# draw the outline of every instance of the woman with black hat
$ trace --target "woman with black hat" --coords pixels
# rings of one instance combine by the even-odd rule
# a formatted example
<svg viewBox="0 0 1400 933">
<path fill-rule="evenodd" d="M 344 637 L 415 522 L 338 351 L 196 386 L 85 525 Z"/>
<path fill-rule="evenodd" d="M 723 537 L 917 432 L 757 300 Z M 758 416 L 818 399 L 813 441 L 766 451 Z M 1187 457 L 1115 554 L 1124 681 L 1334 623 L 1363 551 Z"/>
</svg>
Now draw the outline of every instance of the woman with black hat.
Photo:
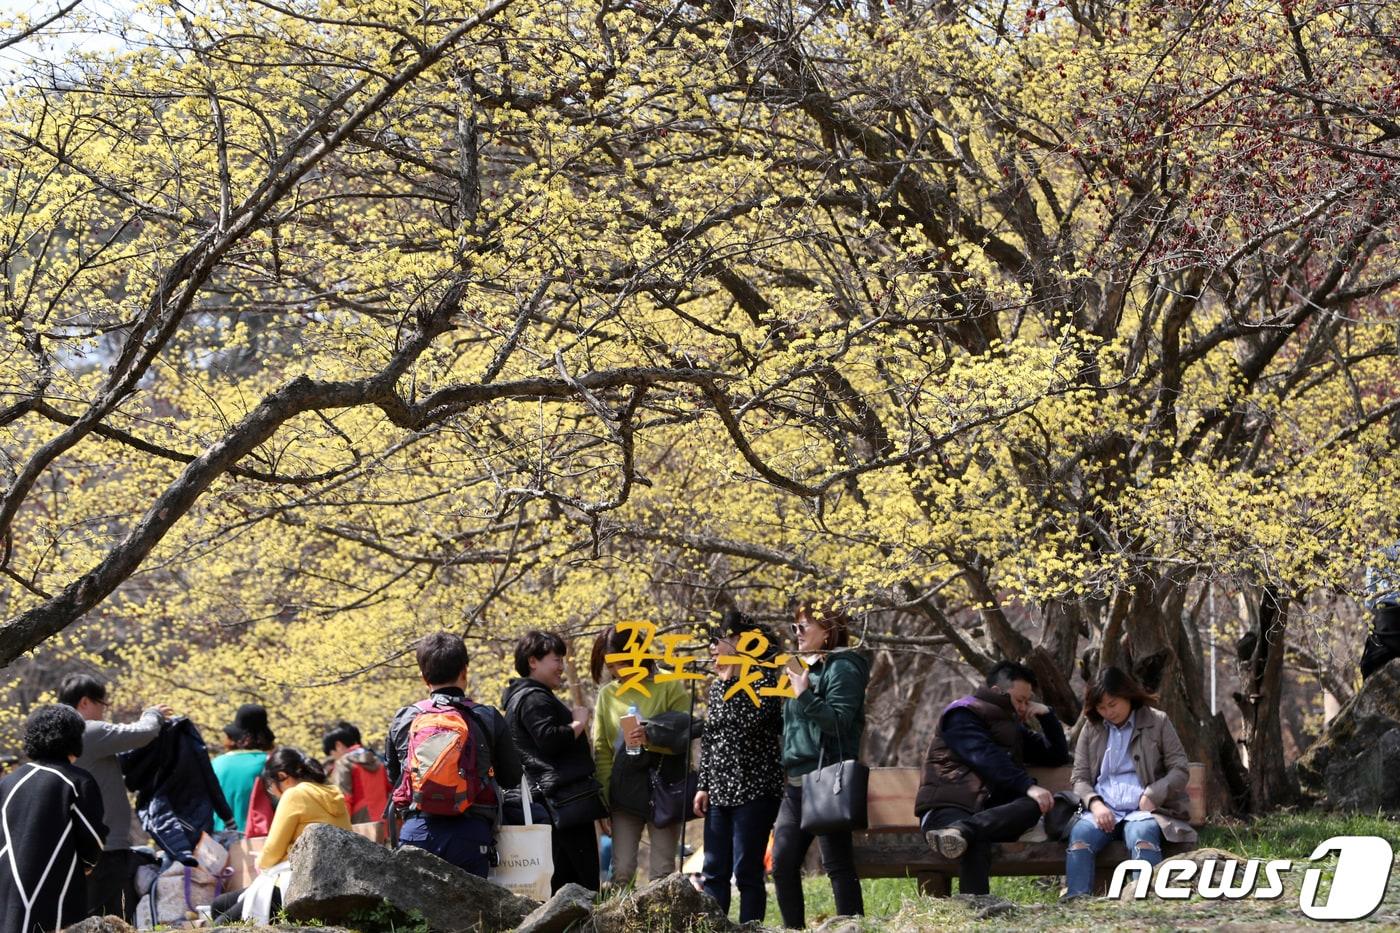
<svg viewBox="0 0 1400 933">
<path fill-rule="evenodd" d="M 274 736 L 268 725 L 268 715 L 264 706 L 257 704 L 244 704 L 239 707 L 232 722 L 223 728 L 225 753 L 215 758 L 212 764 L 215 775 L 234 814 L 233 823 L 229 825 L 216 816 L 216 831 L 230 830 L 246 832 L 250 799 L 254 785 L 263 771 L 268 753 L 274 746 Z"/>
<path fill-rule="evenodd" d="M 704 888 L 728 913 L 731 897 L 731 875 L 740 892 L 739 922 L 762 921 L 766 911 L 764 868 L 766 845 L 782 799 L 784 776 L 782 764 L 782 705 L 779 697 L 763 695 L 777 685 L 777 669 L 737 660 L 746 655 L 769 664 L 778 651 L 775 633 L 736 610 L 729 610 L 710 634 L 710 652 L 717 666 L 707 693 L 707 720 L 702 742 L 698 790 L 694 800 L 695 813 L 704 817 Z"/>
</svg>

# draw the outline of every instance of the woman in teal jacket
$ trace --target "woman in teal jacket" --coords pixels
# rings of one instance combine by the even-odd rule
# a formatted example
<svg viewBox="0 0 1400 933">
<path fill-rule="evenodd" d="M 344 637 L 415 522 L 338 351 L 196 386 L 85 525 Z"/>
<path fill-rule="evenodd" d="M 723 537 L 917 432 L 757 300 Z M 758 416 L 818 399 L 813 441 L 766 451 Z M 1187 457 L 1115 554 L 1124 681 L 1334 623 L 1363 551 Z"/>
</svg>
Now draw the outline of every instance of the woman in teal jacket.
<svg viewBox="0 0 1400 933">
<path fill-rule="evenodd" d="M 249 703 L 239 707 L 232 722 L 224 727 L 224 752 L 213 759 L 212 765 L 215 776 L 233 812 L 233 822 L 227 822 L 215 815 L 215 830 L 246 833 L 251 795 L 275 743 L 275 737 L 268 724 L 268 713 L 262 705 Z"/>
<path fill-rule="evenodd" d="M 864 704 L 870 664 L 864 655 L 849 647 L 850 618 L 838 609 L 821 609 L 805 603 L 797 608 L 793 629 L 799 656 L 809 665 L 805 673 L 790 676 L 795 695 L 784 706 L 783 763 L 786 776 L 785 793 L 774 828 L 773 877 L 779 907 L 785 927 L 804 928 L 805 912 L 801 875 L 802 865 L 814 837 L 819 842 L 824 870 L 831 880 L 837 915 L 863 915 L 863 897 L 856 872 L 851 832 L 832 833 L 816 837 L 801 830 L 802 776 L 817 769 L 821 757 L 826 763 L 857 758 L 864 726 Z"/>
</svg>

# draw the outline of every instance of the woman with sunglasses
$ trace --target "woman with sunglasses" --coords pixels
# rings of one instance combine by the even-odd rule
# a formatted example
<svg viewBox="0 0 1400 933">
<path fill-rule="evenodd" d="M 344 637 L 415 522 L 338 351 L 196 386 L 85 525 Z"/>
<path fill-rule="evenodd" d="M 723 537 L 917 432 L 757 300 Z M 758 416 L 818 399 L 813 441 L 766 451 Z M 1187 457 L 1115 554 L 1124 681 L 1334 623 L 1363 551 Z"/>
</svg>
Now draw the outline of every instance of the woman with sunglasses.
<svg viewBox="0 0 1400 933">
<path fill-rule="evenodd" d="M 774 828 L 773 875 L 776 894 L 784 925 L 792 929 L 806 926 L 801 873 L 806 854 L 814 838 L 819 842 L 824 870 L 831 880 L 837 915 L 863 916 L 863 897 L 855 866 L 851 832 L 831 833 L 815 837 L 801 829 L 802 776 L 817 769 L 820 760 L 829 763 L 857 758 L 864 725 L 864 704 L 869 675 L 869 659 L 849 646 L 851 618 L 838 608 L 799 604 L 793 629 L 798 654 L 808 668 L 789 677 L 795 697 L 785 702 L 782 752 L 786 779 L 785 793 Z"/>
<path fill-rule="evenodd" d="M 281 906 L 281 888 L 289 878 L 288 858 L 291 847 L 309 825 L 325 823 L 350 831 L 351 823 L 344 796 L 338 787 L 329 785 L 321 763 L 292 748 L 282 747 L 269 755 L 261 776 L 271 794 L 279 800 L 265 844 L 257 861 L 260 876 L 248 888 L 224 894 L 214 900 L 211 913 L 220 922 L 254 918 L 266 922 Z"/>
<path fill-rule="evenodd" d="M 732 876 L 740 894 L 739 922 L 762 921 L 767 910 L 764 863 L 766 846 L 782 797 L 784 782 L 781 757 L 782 707 L 779 697 L 762 693 L 777 686 L 777 668 L 743 663 L 740 657 L 753 657 L 756 662 L 771 663 L 778 649 L 775 633 L 736 610 L 729 610 L 710 634 L 710 651 L 717 667 L 707 693 L 707 715 L 700 758 L 698 791 L 694 799 L 694 813 L 704 818 L 704 888 L 729 914 Z"/>
</svg>

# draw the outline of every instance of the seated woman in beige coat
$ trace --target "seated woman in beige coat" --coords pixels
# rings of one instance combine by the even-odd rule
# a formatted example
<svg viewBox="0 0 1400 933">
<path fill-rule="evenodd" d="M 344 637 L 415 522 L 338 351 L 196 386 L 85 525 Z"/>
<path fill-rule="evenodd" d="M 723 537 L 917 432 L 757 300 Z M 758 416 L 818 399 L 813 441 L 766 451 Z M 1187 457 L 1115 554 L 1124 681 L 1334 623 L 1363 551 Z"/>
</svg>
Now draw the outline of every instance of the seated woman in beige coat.
<svg viewBox="0 0 1400 933">
<path fill-rule="evenodd" d="M 1114 838 L 1124 840 L 1131 857 L 1155 865 L 1162 861 L 1163 841 L 1193 841 L 1197 836 L 1187 821 L 1187 757 L 1177 733 L 1166 714 L 1153 706 L 1157 699 L 1120 668 L 1110 667 L 1103 669 L 1086 690 L 1084 707 L 1085 723 L 1077 741 L 1072 777 L 1074 790 L 1085 807 L 1072 827 L 1066 858 L 1067 899 L 1089 895 L 1093 886 L 1096 855 Z"/>
</svg>

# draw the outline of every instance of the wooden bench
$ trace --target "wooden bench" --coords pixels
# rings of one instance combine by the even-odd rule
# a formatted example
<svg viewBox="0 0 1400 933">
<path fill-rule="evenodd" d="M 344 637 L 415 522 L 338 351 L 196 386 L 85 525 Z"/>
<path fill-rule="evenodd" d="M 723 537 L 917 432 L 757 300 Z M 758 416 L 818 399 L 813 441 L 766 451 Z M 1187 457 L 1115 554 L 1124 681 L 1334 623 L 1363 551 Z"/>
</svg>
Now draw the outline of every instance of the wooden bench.
<svg viewBox="0 0 1400 933">
<path fill-rule="evenodd" d="M 923 893 L 930 896 L 945 897 L 951 894 L 952 880 L 959 875 L 959 862 L 938 855 L 927 844 L 914 816 L 914 801 L 920 780 L 920 768 L 871 768 L 868 797 L 869 829 L 854 835 L 855 857 L 858 875 L 863 878 L 914 877 Z M 1034 842 L 1020 841 L 992 844 L 992 876 L 1055 876 L 1064 874 L 1066 843 L 1054 840 Z M 1054 769 L 1028 768 L 1039 784 L 1054 792 L 1070 789 L 1070 767 Z M 1097 857 L 1098 880 L 1105 885 L 1113 867 L 1129 856 L 1122 842 L 1114 841 Z M 1166 843 L 1163 854 L 1170 856 L 1195 849 L 1195 843 Z M 1043 832 L 1038 825 L 1029 835 Z"/>
</svg>

